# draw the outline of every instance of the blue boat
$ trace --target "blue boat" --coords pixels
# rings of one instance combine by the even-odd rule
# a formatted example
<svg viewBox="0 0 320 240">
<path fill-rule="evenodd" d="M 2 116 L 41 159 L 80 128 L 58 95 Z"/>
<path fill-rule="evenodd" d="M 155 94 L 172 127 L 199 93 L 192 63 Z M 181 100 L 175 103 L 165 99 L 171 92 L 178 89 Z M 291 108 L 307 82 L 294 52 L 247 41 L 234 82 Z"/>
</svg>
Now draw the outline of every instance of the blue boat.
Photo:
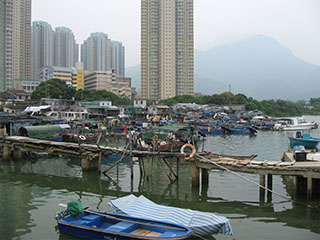
<svg viewBox="0 0 320 240">
<path fill-rule="evenodd" d="M 105 240 L 110 239 L 115 240 L 119 239 L 123 240 L 136 239 L 158 239 L 167 240 L 172 239 L 176 240 L 189 238 L 193 234 L 190 228 L 184 226 L 163 221 L 156 221 L 143 218 L 139 218 L 121 214 L 89 210 L 84 210 L 83 212 L 74 216 L 67 213 L 67 216 L 62 215 L 62 218 L 57 218 L 58 228 L 60 233 L 74 236 L 85 239 Z"/>
<path fill-rule="evenodd" d="M 304 146 L 306 150 L 307 149 L 315 149 L 317 145 L 320 141 L 320 138 L 314 138 L 309 135 L 311 134 L 303 134 L 302 137 L 300 132 L 297 132 L 297 133 L 296 137 L 289 137 L 290 143 L 290 147 L 292 148 L 295 146 Z"/>
<path fill-rule="evenodd" d="M 230 222 L 226 217 L 216 215 L 212 213 L 207 212 L 203 212 L 187 209 L 173 207 L 157 204 L 146 198 L 142 195 L 138 197 L 131 194 L 127 196 L 116 199 L 109 202 L 109 206 L 118 213 L 125 214 L 135 217 L 143 217 L 160 221 L 165 221 L 184 226 L 190 228 L 195 236 L 207 236 L 213 234 L 220 234 L 233 235 L 232 230 Z"/>
<path fill-rule="evenodd" d="M 246 126 L 242 124 L 234 124 L 230 125 L 225 125 L 221 126 L 225 131 L 225 133 L 242 135 L 248 134 L 246 135 L 256 134 L 257 132 L 257 130 L 252 126 Z"/>
</svg>

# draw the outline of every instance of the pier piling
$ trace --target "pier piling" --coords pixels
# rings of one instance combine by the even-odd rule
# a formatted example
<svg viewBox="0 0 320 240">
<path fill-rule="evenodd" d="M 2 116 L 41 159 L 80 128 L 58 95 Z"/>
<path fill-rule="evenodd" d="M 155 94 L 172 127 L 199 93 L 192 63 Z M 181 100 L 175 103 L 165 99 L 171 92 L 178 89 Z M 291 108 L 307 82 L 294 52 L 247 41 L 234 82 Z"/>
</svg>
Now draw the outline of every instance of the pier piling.
<svg viewBox="0 0 320 240">
<path fill-rule="evenodd" d="M 265 190 L 266 189 L 262 188 L 265 187 L 265 175 L 261 174 L 260 177 L 260 185 L 263 186 L 264 187 L 261 187 L 260 187 L 259 191 L 260 189 L 259 193 L 260 193 L 259 199 L 260 203 L 264 203 L 265 201 Z"/>
<path fill-rule="evenodd" d="M 22 150 L 19 148 L 14 147 L 13 150 L 13 159 L 14 161 L 18 161 L 22 160 Z"/>
<path fill-rule="evenodd" d="M 194 189 L 198 189 L 199 191 L 199 170 L 200 170 L 197 166 L 195 162 L 193 162 L 192 165 L 192 188 Z"/>
<path fill-rule="evenodd" d="M 100 172 L 99 155 L 100 154 L 90 154 L 82 158 L 82 170 L 85 171 L 96 171 Z"/>
<path fill-rule="evenodd" d="M 312 177 L 309 175 L 307 178 L 307 198 L 310 199 L 311 199 L 312 195 Z"/>
<path fill-rule="evenodd" d="M 273 188 L 273 178 L 272 174 L 268 174 L 267 177 L 267 188 L 270 190 L 274 189 Z M 267 191 L 267 202 L 272 202 L 272 193 L 271 191 Z"/>
<path fill-rule="evenodd" d="M 11 154 L 11 147 L 9 147 L 6 143 L 3 147 L 3 152 L 2 156 L 4 160 L 10 160 Z"/>
</svg>

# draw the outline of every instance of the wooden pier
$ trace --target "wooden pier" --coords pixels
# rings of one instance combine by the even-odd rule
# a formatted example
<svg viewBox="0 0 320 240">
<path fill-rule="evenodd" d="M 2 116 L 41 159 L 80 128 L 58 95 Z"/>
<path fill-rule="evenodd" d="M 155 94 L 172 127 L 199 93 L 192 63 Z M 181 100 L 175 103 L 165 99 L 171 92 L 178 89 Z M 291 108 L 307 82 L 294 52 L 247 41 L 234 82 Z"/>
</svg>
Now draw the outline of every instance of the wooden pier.
<svg viewBox="0 0 320 240">
<path fill-rule="evenodd" d="M 178 152 L 145 151 L 132 149 L 131 143 L 124 148 L 101 146 L 97 144 L 87 144 L 60 142 L 44 140 L 18 136 L 4 136 L 0 141 L 3 151 L 3 159 L 8 159 L 12 156 L 13 160 L 18 160 L 22 158 L 23 152 L 34 151 L 52 154 L 67 155 L 77 156 L 82 159 L 82 167 L 83 171 L 95 170 L 101 172 L 101 159 L 107 157 L 109 154 L 114 153 L 131 156 L 131 176 L 133 179 L 133 166 L 132 157 L 138 157 L 140 170 L 145 163 L 139 159 L 150 156 L 157 156 L 164 161 L 161 165 L 172 183 L 179 178 L 179 164 L 188 164 L 192 166 L 192 185 L 196 192 L 200 190 L 200 176 L 201 180 L 202 189 L 207 189 L 209 181 L 209 171 L 212 169 L 218 169 L 236 172 L 242 172 L 256 174 L 260 174 L 260 200 L 264 202 L 265 194 L 266 189 L 272 190 L 272 175 L 292 176 L 305 179 L 307 181 L 300 181 L 305 185 L 307 197 L 311 197 L 319 192 L 320 174 L 320 161 L 293 162 L 293 157 L 291 152 L 284 153 L 284 157 L 288 162 L 277 161 L 279 162 L 261 162 L 248 159 L 239 160 L 225 157 L 207 158 L 205 154 L 197 154 L 195 158 L 191 160 L 185 160 L 184 155 Z M 171 163 L 172 159 L 177 161 L 177 168 L 175 172 L 172 168 Z M 267 187 L 265 187 L 266 183 L 266 175 L 267 177 Z M 145 167 L 150 169 L 150 166 Z"/>
</svg>

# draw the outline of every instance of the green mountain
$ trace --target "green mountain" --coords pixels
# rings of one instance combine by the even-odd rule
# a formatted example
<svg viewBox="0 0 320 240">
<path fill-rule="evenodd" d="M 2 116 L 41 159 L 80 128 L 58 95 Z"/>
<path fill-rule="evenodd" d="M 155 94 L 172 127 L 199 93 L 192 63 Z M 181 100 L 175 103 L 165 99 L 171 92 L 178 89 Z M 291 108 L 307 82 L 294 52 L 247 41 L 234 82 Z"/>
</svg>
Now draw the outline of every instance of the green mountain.
<svg viewBox="0 0 320 240">
<path fill-rule="evenodd" d="M 312 97 L 319 97 L 320 81 L 320 66 L 306 62 L 296 57 L 290 50 L 271 38 L 263 35 L 257 35 L 257 36 L 231 44 L 227 44 L 216 47 L 204 52 L 195 50 L 195 72 L 194 76 L 195 82 L 195 92 L 199 92 L 210 95 L 227 91 L 229 91 L 229 84 L 233 93 L 241 93 L 259 100 L 266 99 L 286 99 L 290 100 L 309 99 Z M 126 75 L 132 78 L 132 85 L 140 89 L 140 64 L 126 69 Z"/>
</svg>

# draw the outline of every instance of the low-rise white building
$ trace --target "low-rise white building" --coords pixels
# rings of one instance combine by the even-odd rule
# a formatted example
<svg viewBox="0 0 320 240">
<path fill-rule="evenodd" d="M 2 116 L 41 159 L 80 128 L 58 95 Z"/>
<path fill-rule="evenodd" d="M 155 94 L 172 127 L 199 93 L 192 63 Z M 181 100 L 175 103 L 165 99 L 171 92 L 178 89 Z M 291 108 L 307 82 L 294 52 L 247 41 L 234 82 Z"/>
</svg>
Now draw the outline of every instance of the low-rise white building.
<svg viewBox="0 0 320 240">
<path fill-rule="evenodd" d="M 153 105 L 157 103 L 157 100 L 156 99 L 146 98 L 136 98 L 135 100 L 134 98 L 133 104 L 134 102 L 134 107 L 138 107 L 145 108 L 150 105 Z"/>
<path fill-rule="evenodd" d="M 111 92 L 120 97 L 124 96 L 130 99 L 131 99 L 131 78 L 121 77 L 116 76 L 116 74 L 114 70 L 110 71 L 96 71 L 86 74 L 84 78 L 84 89 L 89 90 L 106 90 Z"/>
<path fill-rule="evenodd" d="M 148 113 L 151 115 L 169 115 L 171 111 L 171 108 L 169 106 L 165 105 L 150 105 L 148 108 Z"/>
</svg>

